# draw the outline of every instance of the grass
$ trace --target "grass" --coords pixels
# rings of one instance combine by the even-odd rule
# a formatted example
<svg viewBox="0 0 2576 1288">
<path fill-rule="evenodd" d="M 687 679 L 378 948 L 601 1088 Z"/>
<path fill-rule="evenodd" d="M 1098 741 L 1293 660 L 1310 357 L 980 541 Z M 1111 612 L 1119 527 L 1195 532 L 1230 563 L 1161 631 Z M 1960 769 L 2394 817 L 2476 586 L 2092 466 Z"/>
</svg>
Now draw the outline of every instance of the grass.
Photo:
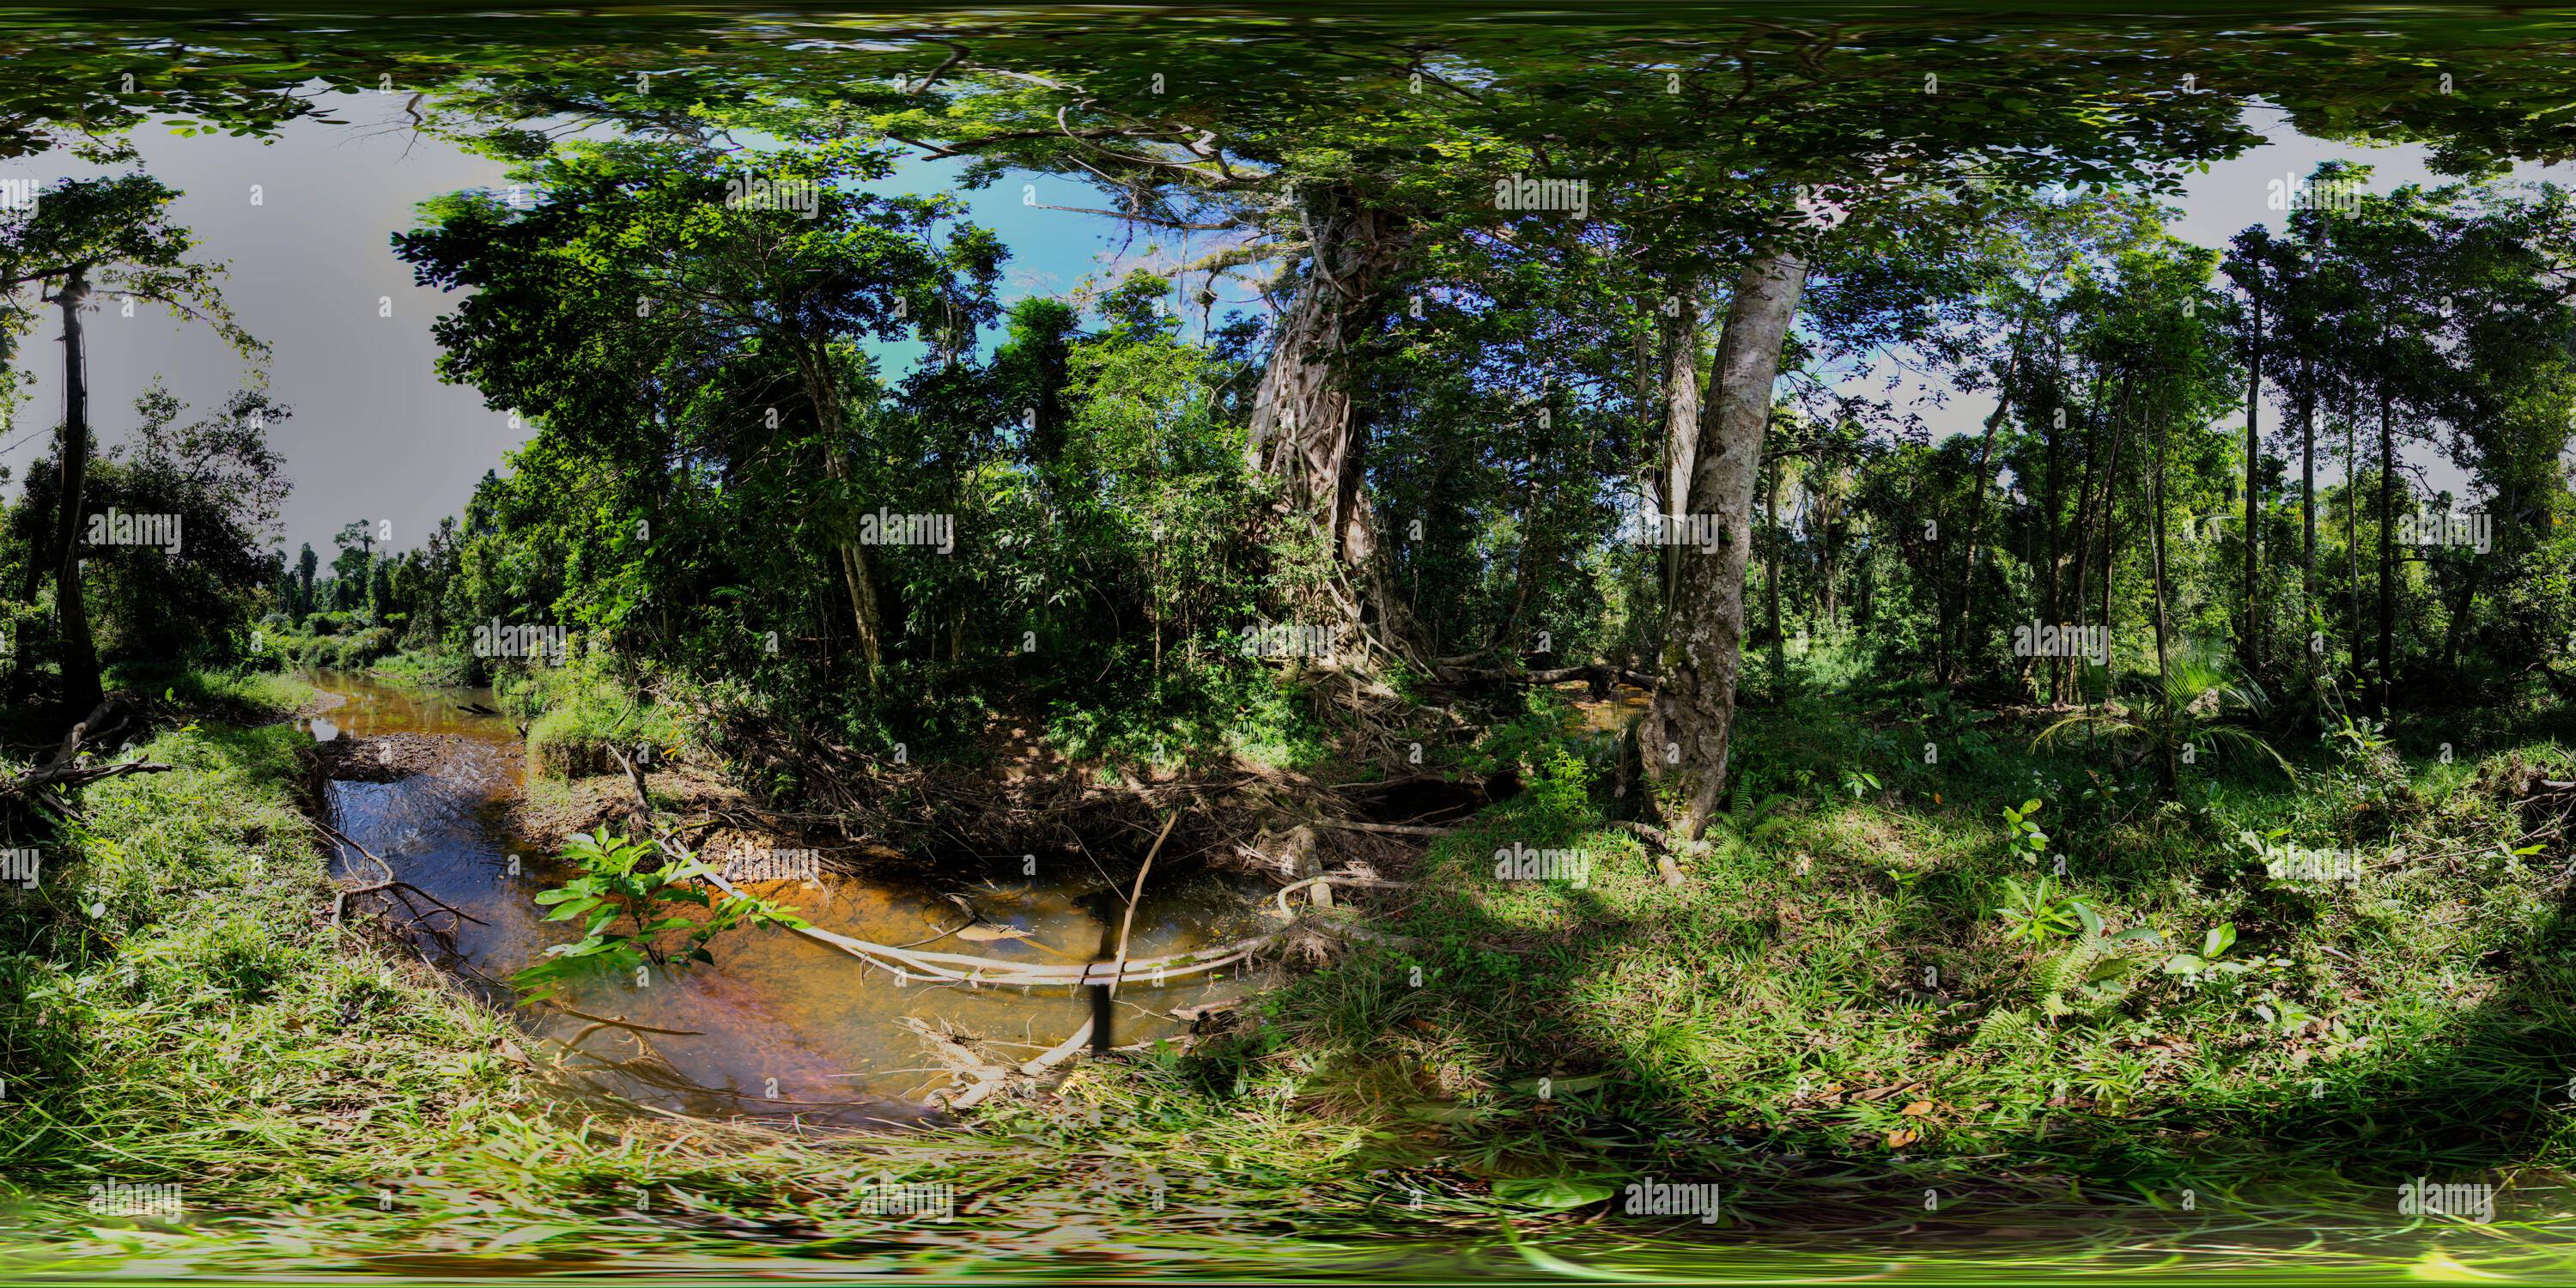
<svg viewBox="0 0 2576 1288">
<path fill-rule="evenodd" d="M 1750 1278 L 1867 1270 L 1892 1248 L 1974 1275 L 2008 1251 L 2075 1273 L 2315 1239 L 2283 1265 L 2562 1274 L 2576 978 L 2560 908 L 2568 844 L 2518 807 L 2511 789 L 2536 765 L 2561 778 L 2576 761 L 2552 738 L 2502 721 L 2298 748 L 2299 787 L 2246 762 L 2201 770 L 2178 803 L 2153 800 L 2150 765 L 2026 750 L 2033 724 L 1890 693 L 1843 698 L 1803 687 L 1744 719 L 1741 790 L 1677 890 L 1608 815 L 1614 750 L 1543 701 L 1468 759 L 1518 765 L 1526 790 L 1431 847 L 1405 895 L 1377 897 L 1371 923 L 1422 946 L 1350 955 L 1265 994 L 1249 1032 L 1191 1057 L 1162 1051 L 1084 1066 L 1048 1100 L 996 1103 L 964 1123 L 898 1137 L 834 1137 L 665 1120 L 563 1095 L 517 1058 L 511 1027 L 384 943 L 324 922 L 329 884 L 295 811 L 297 737 L 289 727 L 171 730 L 148 747 L 179 772 L 95 785 L 38 894 L 0 903 L 0 1163 L 4 1266 L 184 1257 L 195 1266 L 339 1265 L 372 1253 L 510 1258 L 649 1253 L 660 1265 L 792 1253 L 887 1269 L 1052 1269 L 1121 1263 L 1254 1272 L 1321 1263 L 1393 1274 L 1526 1273 L 1568 1263 L 1653 1278 L 1713 1265 L 1688 1223 L 1594 1222 L 1631 1179 L 1723 1180 L 1729 1269 Z M 2506 1185 L 2505 1224 L 2472 1232 L 2397 1218 L 2390 1187 L 2414 1175 Z M 76 1216 L 80 1187 L 108 1178 L 183 1183 L 198 1217 L 181 1230 Z M 2357 886 L 2269 877 L 2240 831 L 2387 862 Z M 954 1188 L 954 1222 L 873 1216 L 853 1202 L 879 1177 Z M 1494 851 L 1571 850 L 1592 860 L 1583 883 L 1496 879 Z M 2225 971 L 2166 972 L 2218 925 L 2236 928 Z M 2124 990 L 2085 996 L 2083 975 L 2113 956 L 2137 960 Z M 2100 943 L 2067 928 L 2074 900 L 2112 933 L 2145 927 L 2159 936 Z M 2064 916 L 2008 917 L 2011 883 Z M 2042 846 L 2003 813 L 2038 797 Z M 591 720 L 595 692 L 547 695 Z M 274 681 L 203 678 L 211 694 Z"/>
<path fill-rule="evenodd" d="M 630 693 L 597 657 L 586 655 L 562 666 L 535 666 L 516 674 L 514 682 L 498 685 L 505 709 L 530 721 L 527 736 L 529 763 L 540 773 L 559 779 L 620 772 L 610 747 L 620 748 L 631 758 L 641 746 L 650 746 L 663 761 L 678 757 L 689 740 L 670 709 Z"/>
<path fill-rule="evenodd" d="M 1591 754 L 1523 747 L 1531 790 L 1434 845 L 1415 876 L 1423 895 L 1384 926 L 1430 947 L 1310 975 L 1273 1002 L 1281 1041 L 1334 1071 L 1319 1090 L 1346 1112 L 1425 1112 L 1472 1127 L 1489 1161 L 1583 1159 L 1599 1121 L 1670 1141 L 1732 1136 L 1792 1156 L 1883 1166 L 1966 1158 L 2152 1195 L 2272 1184 L 2311 1194 L 2413 1176 L 2568 1166 L 2576 941 L 2562 922 L 2567 838 L 2529 836 L 2511 789 L 2536 765 L 2565 778 L 2576 759 L 2551 740 L 2410 768 L 2381 747 L 2308 755 L 2304 791 L 2249 763 L 2192 784 L 2192 804 L 2153 800 L 2151 765 L 2024 752 L 2030 729 L 1812 695 L 1748 717 L 1733 808 L 1679 890 L 1663 886 L 1635 836 L 1606 826 Z M 2238 832 L 2279 830 L 2304 845 L 2353 853 L 2372 868 L 2360 885 L 2272 878 Z M 1522 847 L 1588 855 L 1588 882 L 1496 880 L 1493 854 Z M 2007 882 L 2048 893 L 2069 932 L 2015 938 Z M 2218 971 L 2169 972 L 2219 926 L 2237 934 Z M 2046 846 L 2019 845 L 2003 811 L 2037 798 Z M 1538 1078 L 1585 1089 L 1562 1105 L 1531 1094 Z M 2077 901 L 2103 923 L 2101 936 L 2072 932 Z M 1935 767 L 1918 756 L 1926 732 L 1953 751 Z"/>
<path fill-rule="evenodd" d="M 311 688 L 293 677 L 255 669 L 212 669 L 131 663 L 113 668 L 105 678 L 107 688 L 174 705 L 176 713 L 237 724 L 250 724 L 280 719 L 299 710 L 313 697 Z"/>
<path fill-rule="evenodd" d="M 371 674 L 410 684 L 437 687 L 464 687 L 474 682 L 471 660 L 443 650 L 412 649 L 400 651 L 366 664 L 365 669 Z"/>
<path fill-rule="evenodd" d="M 262 617 L 254 639 L 256 656 L 267 665 L 288 669 L 315 668 L 364 671 L 407 682 L 435 686 L 462 686 L 480 682 L 481 674 L 473 659 L 439 646 L 402 649 L 399 614 L 380 626 L 363 609 L 312 613 L 300 625 L 279 612 Z"/>
<path fill-rule="evenodd" d="M 501 1021 L 440 988 L 424 969 L 371 950 L 350 927 L 323 924 L 332 886 L 292 794 L 305 737 L 286 724 L 240 729 L 189 727 L 159 734 L 142 751 L 176 772 L 109 780 L 83 794 L 84 821 L 66 822 L 47 851 L 45 879 L 0 911 L 1 1036 L 11 1094 L 0 1106 L 0 1170 L 78 1184 L 108 1176 L 222 1189 L 233 1177 L 296 1177 L 295 1186 L 344 1188 L 378 1172 L 367 1138 L 421 1134 L 503 1094 Z M 205 681 L 207 691 L 293 698 L 276 679 Z"/>
</svg>

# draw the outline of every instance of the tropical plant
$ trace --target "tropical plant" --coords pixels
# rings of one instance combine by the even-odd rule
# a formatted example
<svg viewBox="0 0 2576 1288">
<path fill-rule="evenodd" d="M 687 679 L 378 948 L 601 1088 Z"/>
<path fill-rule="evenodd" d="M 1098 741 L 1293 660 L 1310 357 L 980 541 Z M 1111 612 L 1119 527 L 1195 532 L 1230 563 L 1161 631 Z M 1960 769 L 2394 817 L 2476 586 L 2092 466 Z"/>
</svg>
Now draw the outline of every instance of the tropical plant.
<svg viewBox="0 0 2576 1288">
<path fill-rule="evenodd" d="M 2106 739 L 2141 742 L 2156 759 L 2160 790 L 2167 799 L 2175 797 L 2180 785 L 2180 766 L 2198 763 L 2203 754 L 2239 751 L 2260 754 L 2295 781 L 2297 772 L 2268 742 L 2240 719 L 2259 720 L 2269 706 L 2265 693 L 2229 663 L 2213 659 L 2206 650 L 2194 650 L 2174 659 L 2163 677 L 2137 689 L 2134 707 L 2115 701 L 2062 718 L 2037 736 L 2034 748 L 2055 746 L 2071 731 L 2079 729 Z"/>
<path fill-rule="evenodd" d="M 2014 877 L 2003 880 L 2004 900 L 1997 912 L 2004 922 L 2006 939 L 2043 944 L 2050 939 L 2075 935 L 2084 923 L 2077 910 L 2084 907 L 2082 901 L 2064 893 L 2052 878 L 2044 876 L 2034 885 L 2026 885 Z"/>
<path fill-rule="evenodd" d="M 2224 956 L 2237 940 L 2237 931 L 2233 923 L 2222 923 L 2206 932 L 2198 952 L 2177 952 L 2167 959 L 2160 968 L 2163 973 L 2182 977 L 2187 981 L 2196 984 L 2218 977 L 2240 975 L 2252 970 L 2259 963 L 2249 960 L 2229 960 Z"/>
<path fill-rule="evenodd" d="M 547 920 L 561 922 L 586 917 L 580 941 L 549 947 L 543 959 L 509 976 L 513 986 L 532 998 L 548 997 L 570 979 L 590 971 L 633 973 L 639 986 L 649 986 L 652 967 L 714 961 L 707 944 L 723 931 L 746 924 L 803 925 L 799 918 L 770 902 L 738 894 L 718 901 L 700 881 L 715 871 L 685 848 L 612 835 L 603 824 L 589 834 L 574 834 L 561 857 L 579 873 L 561 886 L 538 892 L 534 902 L 553 909 Z M 676 905 L 691 905 L 708 910 L 703 919 L 677 912 Z"/>
</svg>

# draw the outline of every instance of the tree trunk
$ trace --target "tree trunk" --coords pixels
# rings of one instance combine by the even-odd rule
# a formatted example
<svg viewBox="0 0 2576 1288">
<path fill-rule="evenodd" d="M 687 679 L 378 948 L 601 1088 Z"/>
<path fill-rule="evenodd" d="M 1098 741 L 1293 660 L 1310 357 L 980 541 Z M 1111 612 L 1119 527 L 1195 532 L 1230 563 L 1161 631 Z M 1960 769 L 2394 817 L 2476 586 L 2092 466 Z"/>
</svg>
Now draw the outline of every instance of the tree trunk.
<svg viewBox="0 0 2576 1288">
<path fill-rule="evenodd" d="M 2263 308 L 2260 294 L 2252 294 L 2253 315 L 2245 439 L 2245 508 L 2243 586 L 2245 613 L 2240 644 L 2242 665 L 2249 679 L 2258 673 L 2260 628 L 2258 554 L 2259 519 L 2257 473 L 2259 465 L 2259 408 L 2262 379 L 2263 339 Z M 2162 486 L 2160 462 L 2158 487 Z M 2159 533 L 2163 526 L 2159 515 Z"/>
<path fill-rule="evenodd" d="M 2097 366 L 2088 403 L 2088 419 L 2095 422 L 2094 432 L 2088 435 L 2074 506 L 2067 531 L 2073 562 L 2071 582 L 2063 608 L 2069 615 L 2079 615 L 2088 593 L 2091 550 L 2090 528 L 2094 512 L 2094 483 L 2114 413 L 2106 413 L 2103 394 L 2109 373 Z M 2062 655 L 2054 661 L 2059 678 L 2059 701 L 2069 700 L 2080 693 L 2080 660 Z M 2129 378 L 2125 372 L 2120 375 L 2120 405 L 2125 405 Z"/>
<path fill-rule="evenodd" d="M 89 449 L 83 333 L 80 312 L 90 291 L 85 266 L 75 267 L 54 299 L 62 311 L 64 358 L 64 413 L 59 452 L 60 468 L 54 549 L 57 615 L 64 703 L 71 711 L 84 713 L 97 708 L 103 696 L 93 642 L 87 625 L 81 581 L 78 536 Z"/>
<path fill-rule="evenodd" d="M 1514 597 L 1497 639 L 1509 645 L 1520 640 L 1522 626 L 1532 595 L 1545 572 L 1556 567 L 1555 542 L 1552 537 L 1553 527 L 1542 521 L 1553 491 L 1542 478 L 1540 459 L 1534 451 L 1527 465 L 1528 473 L 1519 520 L 1520 539 L 1515 554 Z M 1504 651 L 1517 652 L 1517 645 Z"/>
<path fill-rule="evenodd" d="M 2018 369 L 2022 338 L 2017 332 L 1999 388 L 1997 406 L 1986 420 L 1984 435 L 1978 456 L 1972 503 L 1965 532 L 1965 559 L 1958 590 L 1957 645 L 1951 654 L 1954 670 L 1964 663 L 1970 646 L 1970 608 L 1975 578 L 1979 536 L 1992 469 L 1991 460 L 1997 434 L 2008 413 L 2011 383 Z"/>
<path fill-rule="evenodd" d="M 2315 575 L 2317 526 L 2316 521 L 2314 458 L 2316 399 L 2312 387 L 2303 388 L 2300 399 L 2302 471 L 2303 574 L 2303 594 L 2311 609 L 2316 593 Z"/>
<path fill-rule="evenodd" d="M 1299 195 L 1299 212 L 1309 234 L 1309 271 L 1281 322 L 1253 400 L 1245 457 L 1249 469 L 1281 479 L 1291 505 L 1311 515 L 1353 596 L 1336 596 L 1345 627 L 1363 639 L 1374 638 L 1402 653 L 1421 655 L 1409 610 L 1388 585 L 1375 516 L 1363 486 L 1362 444 L 1345 368 L 1345 352 L 1383 305 L 1381 290 L 1407 235 L 1399 223 L 1340 188 L 1309 188 Z"/>
<path fill-rule="evenodd" d="M 2395 565 L 2393 517 L 2395 477 L 2389 391 L 2383 384 L 2380 395 L 2379 579 L 2379 608 L 2377 710 L 2384 720 L 2388 713 L 2393 676 L 2394 580 Z"/>
<path fill-rule="evenodd" d="M 1780 562 L 1783 544 L 1779 528 L 1778 503 L 1782 472 L 1778 459 L 1766 460 L 1767 481 L 1764 523 L 1769 532 L 1769 548 L 1766 559 L 1765 612 L 1770 641 L 1773 692 L 1775 699 L 1784 694 L 1786 687 L 1785 644 L 1779 609 Z"/>
<path fill-rule="evenodd" d="M 2104 633 L 2105 685 L 2106 702 L 2115 668 L 2111 663 L 2116 649 L 2114 622 L 2115 557 L 2114 545 L 2117 510 L 2118 466 L 2124 443 L 2132 384 L 2124 374 L 2120 396 L 2113 413 L 2109 454 L 2105 462 L 2102 499 L 2101 625 Z"/>
<path fill-rule="evenodd" d="M 1701 393 L 1696 364 L 1697 352 L 1698 280 L 1685 275 L 1674 282 L 1675 312 L 1661 317 L 1659 347 L 1663 410 L 1661 496 L 1668 525 L 1679 525 L 1687 518 L 1701 416 Z M 1668 526 L 1660 547 L 1664 577 L 1664 634 L 1669 635 L 1688 548 L 1675 539 L 1676 527 Z"/>
<path fill-rule="evenodd" d="M 829 345 L 799 346 L 797 357 L 809 402 L 816 412 L 826 478 L 839 490 L 851 477 L 847 458 L 841 447 L 844 415 L 838 374 Z M 866 554 L 853 532 L 835 541 L 835 559 L 852 606 L 855 632 L 860 648 L 866 683 L 872 691 L 878 686 L 883 655 L 882 624 L 884 619 Z"/>
<path fill-rule="evenodd" d="M 2165 695 L 2161 707 L 2163 727 L 2160 731 L 2161 757 L 2159 772 L 2164 799 L 2173 799 L 2178 792 L 2178 772 L 2176 734 L 2179 715 L 2171 699 L 2167 609 L 2166 528 L 2166 425 L 2158 414 L 2152 428 L 2155 438 L 2152 499 L 2152 589 L 2159 691 Z"/>
<path fill-rule="evenodd" d="M 2058 370 L 2054 348 L 2052 354 L 2052 404 L 2046 435 L 2043 530 L 2045 537 L 2045 568 L 2039 588 L 2043 604 L 2044 621 L 2059 621 L 2060 590 L 2064 571 L 2059 537 L 2060 491 L 2063 429 L 2057 421 L 2065 406 L 2058 385 Z M 2058 668 L 2048 665 L 2049 690 L 2045 697 L 2052 702 L 2061 698 Z"/>
<path fill-rule="evenodd" d="M 2357 528 L 2358 512 L 2361 503 L 2357 427 L 2363 408 L 2355 397 L 2347 422 L 2347 556 L 2350 651 L 2349 665 L 2357 686 L 2367 653 L 2363 635 L 2365 619 L 2361 609 L 2361 570 Z"/>
<path fill-rule="evenodd" d="M 1703 414 L 1690 495 L 1693 511 L 1709 515 L 1721 525 L 1721 549 L 1689 559 L 1681 583 L 1680 610 L 1662 651 L 1660 684 L 1641 726 L 1647 774 L 1669 805 L 1672 830 L 1687 841 L 1701 837 L 1726 783 L 1729 733 L 1741 660 L 1744 579 L 1750 543 L 1750 518 L 1759 461 L 1781 357 L 1808 271 L 1803 259 L 1777 248 L 1748 261 L 1737 285 L 1717 352 L 1716 386 Z"/>
<path fill-rule="evenodd" d="M 1820 611 L 1824 624 L 1824 635 L 1829 637 L 1839 636 L 1842 624 L 1838 580 L 1839 572 L 1838 543 L 1834 534 L 1836 523 L 1832 514 L 1811 510 L 1817 517 L 1815 532 L 1818 552 Z"/>
</svg>

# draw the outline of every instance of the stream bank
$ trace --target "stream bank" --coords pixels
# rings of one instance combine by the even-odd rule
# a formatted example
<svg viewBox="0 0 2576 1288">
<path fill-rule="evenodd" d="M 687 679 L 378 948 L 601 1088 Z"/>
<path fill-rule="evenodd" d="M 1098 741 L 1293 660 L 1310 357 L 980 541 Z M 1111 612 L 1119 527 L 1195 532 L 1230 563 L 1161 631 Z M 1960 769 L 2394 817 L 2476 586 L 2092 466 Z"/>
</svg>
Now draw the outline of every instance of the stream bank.
<svg viewBox="0 0 2576 1288">
<path fill-rule="evenodd" d="M 922 1030 L 956 1034 L 1022 1059 L 1058 1046 L 1092 1018 L 1086 1000 L 1065 989 L 956 986 L 903 978 L 778 928 L 738 927 L 712 940 L 713 965 L 578 981 L 550 1003 L 522 1003 L 506 976 L 577 936 L 567 923 L 549 922 L 534 896 L 569 876 L 552 856 L 564 832 L 623 821 L 633 803 L 623 779 L 532 780 L 516 729 L 480 690 L 415 690 L 354 674 L 320 672 L 306 678 L 336 703 L 299 722 L 314 739 L 315 799 L 335 827 L 426 899 L 388 898 L 378 912 L 435 962 L 530 1033 L 538 1059 L 601 1095 L 691 1117 L 777 1119 L 845 1126 L 918 1124 L 953 1074 Z M 744 800 L 700 775 L 666 769 L 647 776 L 658 802 L 681 820 L 701 853 L 736 874 L 786 876 L 744 884 L 823 930 L 855 939 L 1041 965 L 1098 959 L 1121 922 L 1136 858 L 1075 837 L 1069 852 L 899 863 L 759 827 Z M 1283 926 L 1269 883 L 1168 853 L 1126 927 L 1132 958 L 1179 953 L 1260 935 Z M 1126 980 L 1115 1001 L 1113 1032 L 1119 1045 L 1187 1038 L 1196 1008 L 1221 1006 L 1268 986 L 1268 968 L 1251 963 L 1204 978 Z M 372 880 L 372 862 L 340 845 L 334 876 Z"/>
</svg>

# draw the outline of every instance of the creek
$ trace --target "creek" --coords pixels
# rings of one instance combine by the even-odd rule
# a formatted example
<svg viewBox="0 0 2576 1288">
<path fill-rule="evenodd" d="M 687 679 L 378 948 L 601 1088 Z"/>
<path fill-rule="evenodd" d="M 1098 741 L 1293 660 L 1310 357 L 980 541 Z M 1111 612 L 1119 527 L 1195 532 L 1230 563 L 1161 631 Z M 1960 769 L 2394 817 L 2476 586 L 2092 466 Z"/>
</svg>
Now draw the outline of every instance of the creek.
<svg viewBox="0 0 2576 1288">
<path fill-rule="evenodd" d="M 651 971 L 641 987 L 628 973 L 593 972 L 566 986 L 551 1003 L 526 1003 L 503 981 L 555 945 L 577 939 L 573 924 L 549 922 L 534 896 L 571 875 L 548 850 L 511 840 L 501 820 L 528 783 L 523 739 L 507 719 L 466 709 L 498 705 L 489 690 L 415 688 L 327 670 L 304 677 L 339 703 L 301 722 L 318 741 L 407 733 L 437 736 L 447 749 L 433 768 L 388 782 L 330 780 L 325 801 L 333 825 L 393 867 L 397 876 L 476 920 L 434 916 L 445 937 L 412 932 L 423 951 L 532 1035 L 532 1054 L 598 1094 L 693 1116 L 785 1118 L 846 1125 L 911 1124 L 931 1113 L 924 1098 L 951 1083 L 906 1017 L 980 1036 L 994 1050 L 1023 1060 L 1065 1041 L 1091 1016 L 1088 999 L 1067 991 L 897 982 L 893 974 L 778 927 L 744 926 L 711 940 L 714 963 Z M 1076 963 L 1092 960 L 1124 911 L 1125 888 L 1076 853 L 1027 878 L 1015 862 L 934 885 L 914 879 L 821 872 L 817 881 L 768 881 L 751 888 L 823 929 L 869 941 L 1018 961 Z M 1267 888 L 1165 859 L 1139 899 L 1128 952 L 1137 958 L 1202 948 L 1274 929 L 1257 910 Z M 1126 1044 L 1179 1035 L 1171 1009 L 1244 995 L 1263 982 L 1229 967 L 1213 979 L 1127 980 L 1113 1001 L 1115 1041 Z M 334 875 L 361 881 L 380 876 L 365 859 L 340 847 Z M 964 938 L 940 933 L 966 928 L 971 905 L 979 928 Z"/>
</svg>

